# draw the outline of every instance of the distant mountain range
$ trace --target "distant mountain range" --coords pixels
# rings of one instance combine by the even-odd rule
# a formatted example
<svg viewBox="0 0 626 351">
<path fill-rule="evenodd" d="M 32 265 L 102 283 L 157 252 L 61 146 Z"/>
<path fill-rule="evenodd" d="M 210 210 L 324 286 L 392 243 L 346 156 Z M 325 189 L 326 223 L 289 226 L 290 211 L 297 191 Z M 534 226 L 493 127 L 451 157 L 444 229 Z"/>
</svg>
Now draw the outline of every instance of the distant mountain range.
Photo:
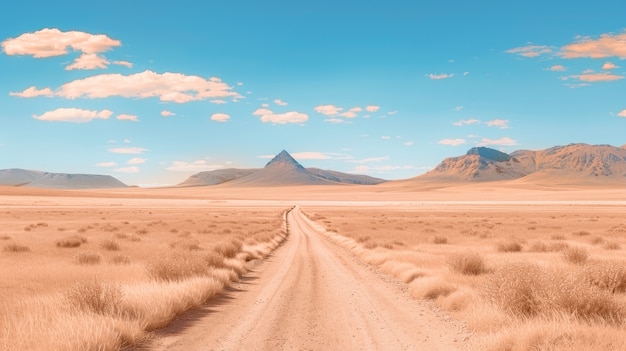
<svg viewBox="0 0 626 351">
<path fill-rule="evenodd" d="M 0 171 L 0 185 L 5 186 L 17 186 L 60 189 L 82 189 L 105 188 L 121 188 L 128 186 L 112 176 L 104 175 L 80 174 L 51 173 L 47 172 L 18 169 L 5 169 Z"/>
<path fill-rule="evenodd" d="M 571 144 L 564 146 L 558 146 L 539 151 L 519 150 L 508 154 L 492 149 L 484 147 L 476 147 L 471 149 L 463 156 L 447 158 L 440 163 L 436 168 L 425 174 L 411 179 L 471 182 L 520 179 L 528 181 L 535 181 L 561 183 L 617 183 L 622 182 L 626 187 L 626 147 L 617 147 L 606 145 Z"/>
<path fill-rule="evenodd" d="M 287 151 L 283 150 L 278 154 L 261 169 L 225 169 L 203 172 L 193 175 L 189 178 L 179 185 L 182 186 L 192 186 L 215 185 L 222 184 L 225 186 L 277 186 L 300 185 L 316 185 L 351 184 L 372 185 L 379 184 L 386 181 L 386 180 L 363 175 L 356 175 L 314 168 L 305 168 L 292 157 Z"/>
<path fill-rule="evenodd" d="M 619 147 L 608 145 L 571 144 L 537 151 L 519 150 L 509 154 L 486 147 L 473 147 L 464 155 L 445 159 L 434 169 L 422 175 L 406 180 L 389 182 L 383 179 L 314 168 L 305 168 L 284 150 L 277 155 L 262 168 L 248 169 L 223 169 L 198 173 L 193 175 L 178 186 L 262 187 L 270 186 L 313 185 L 338 185 L 342 184 L 363 185 L 375 185 L 387 182 L 391 185 L 395 183 L 447 182 L 452 183 L 481 182 L 510 180 L 541 184 L 614 184 L 626 186 L 626 145 Z M 128 186 L 112 176 L 104 175 L 54 173 L 18 169 L 0 170 L 0 186 L 19 186 L 63 189 L 122 188 Z"/>
</svg>

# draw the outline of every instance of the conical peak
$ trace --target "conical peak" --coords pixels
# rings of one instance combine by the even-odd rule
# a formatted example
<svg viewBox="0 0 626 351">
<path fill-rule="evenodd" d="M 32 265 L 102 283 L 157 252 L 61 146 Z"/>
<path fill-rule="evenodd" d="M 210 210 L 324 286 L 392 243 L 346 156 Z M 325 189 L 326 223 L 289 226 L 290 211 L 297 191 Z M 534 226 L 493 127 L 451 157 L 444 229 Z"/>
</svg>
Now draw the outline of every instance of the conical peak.
<svg viewBox="0 0 626 351">
<path fill-rule="evenodd" d="M 266 164 L 265 168 L 272 166 L 280 165 L 285 166 L 290 166 L 302 169 L 305 168 L 297 162 L 287 151 L 283 150 L 278 154 L 270 161 Z"/>
</svg>

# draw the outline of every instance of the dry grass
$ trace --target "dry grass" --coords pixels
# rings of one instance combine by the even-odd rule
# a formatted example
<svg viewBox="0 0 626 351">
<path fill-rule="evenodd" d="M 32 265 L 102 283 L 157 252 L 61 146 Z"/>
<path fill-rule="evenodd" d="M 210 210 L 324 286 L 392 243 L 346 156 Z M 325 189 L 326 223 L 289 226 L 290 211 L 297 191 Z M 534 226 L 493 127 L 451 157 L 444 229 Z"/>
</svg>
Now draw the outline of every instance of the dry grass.
<svg viewBox="0 0 626 351">
<path fill-rule="evenodd" d="M 27 252 L 31 251 L 30 247 L 26 245 L 17 243 L 10 243 L 12 244 L 8 244 L 3 247 L 3 251 L 8 252 L 18 253 Z"/>
<path fill-rule="evenodd" d="M 433 299 L 455 317 L 464 320 L 474 333 L 477 349 L 495 351 L 548 350 L 625 350 L 626 346 L 623 331 L 626 325 L 626 260 L 623 251 L 626 227 L 619 208 L 556 208 L 543 207 L 541 211 L 530 210 L 522 206 L 499 209 L 481 209 L 465 206 L 457 211 L 434 206 L 431 210 L 419 209 L 357 209 L 323 208 L 305 209 L 310 218 L 323 217 L 328 237 L 368 263 L 408 284 L 410 293 L 417 299 Z M 396 241 L 406 244 L 391 249 L 378 246 L 373 250 L 365 250 L 372 243 Z M 437 236 L 454 244 L 433 245 Z"/>
<path fill-rule="evenodd" d="M 190 209 L 169 206 L 159 209 L 144 210 L 134 204 L 127 207 L 107 209 L 85 206 L 59 209 L 15 208 L 0 213 L 1 236 L 17 237 L 34 251 L 27 255 L 0 254 L 0 271 L 3 287 L 0 291 L 0 349 L 9 351 L 22 350 L 115 350 L 133 348 L 148 338 L 151 330 L 163 327 L 179 315 L 207 301 L 244 272 L 246 259 L 266 257 L 283 239 L 281 208 L 271 208 L 259 210 L 237 209 L 235 222 L 232 208 L 211 208 L 209 217 L 206 207 Z M 173 250 L 171 246 L 173 227 L 181 238 Z M 58 239 L 60 226 L 69 236 Z M 86 251 L 66 250 L 72 248 L 86 247 Z M 203 232 L 201 236 L 190 234 Z M 55 246 L 63 249 L 49 249 Z"/>
</svg>

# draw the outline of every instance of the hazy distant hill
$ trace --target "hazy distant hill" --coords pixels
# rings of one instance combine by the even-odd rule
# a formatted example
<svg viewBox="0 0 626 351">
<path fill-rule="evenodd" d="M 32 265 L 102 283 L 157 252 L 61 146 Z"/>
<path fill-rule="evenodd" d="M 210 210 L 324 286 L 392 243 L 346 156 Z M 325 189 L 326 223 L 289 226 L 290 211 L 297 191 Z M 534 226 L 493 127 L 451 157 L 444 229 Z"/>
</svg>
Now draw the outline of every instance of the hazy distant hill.
<svg viewBox="0 0 626 351">
<path fill-rule="evenodd" d="M 537 151 L 519 150 L 509 154 L 485 147 L 478 147 L 470 149 L 466 155 L 448 158 L 442 161 L 434 170 L 412 179 L 430 180 L 437 179 L 451 181 L 486 181 L 516 179 L 532 179 L 548 181 L 569 182 L 622 182 L 626 185 L 626 148 L 606 145 L 571 144 Z"/>
<path fill-rule="evenodd" d="M 119 188 L 128 186 L 112 176 L 104 175 L 80 174 L 51 173 L 47 172 L 17 169 L 5 169 L 0 171 L 0 185 L 9 186 L 18 186 L 61 189 L 78 189 L 101 188 Z"/>
<path fill-rule="evenodd" d="M 363 175 L 355 175 L 332 171 L 323 170 L 315 168 L 305 168 L 299 163 L 287 152 L 284 150 L 270 161 L 262 169 L 228 169 L 203 172 L 193 175 L 182 183 L 181 186 L 191 186 L 224 184 L 228 186 L 254 186 L 311 185 L 352 184 L 360 184 L 371 185 L 385 182 L 385 180 Z"/>
</svg>

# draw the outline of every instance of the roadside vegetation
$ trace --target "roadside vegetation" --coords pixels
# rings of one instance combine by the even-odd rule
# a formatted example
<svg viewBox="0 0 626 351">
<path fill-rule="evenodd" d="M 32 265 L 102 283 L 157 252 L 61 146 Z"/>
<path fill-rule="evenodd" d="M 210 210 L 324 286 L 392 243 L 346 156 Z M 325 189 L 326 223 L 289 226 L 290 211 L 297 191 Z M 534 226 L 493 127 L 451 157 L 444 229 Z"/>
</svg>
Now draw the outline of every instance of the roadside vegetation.
<svg viewBox="0 0 626 351">
<path fill-rule="evenodd" d="M 626 252 L 622 249 L 626 243 L 626 221 L 618 209 L 586 208 L 582 211 L 544 208 L 538 211 L 504 206 L 498 209 L 420 210 L 308 208 L 304 209 L 310 219 L 316 222 L 329 239 L 348 249 L 357 257 L 408 284 L 409 290 L 414 298 L 434 300 L 454 317 L 464 321 L 474 334 L 472 344 L 476 349 L 492 351 L 545 350 L 626 350 Z"/>
<path fill-rule="evenodd" d="M 0 350 L 116 350 L 135 347 L 147 339 L 151 331 L 165 326 L 182 313 L 201 305 L 222 291 L 229 283 L 238 279 L 246 270 L 246 262 L 264 258 L 287 237 L 282 208 L 273 208 L 260 210 L 219 208 L 154 209 L 146 210 L 141 208 L 108 210 L 89 208 L 39 210 L 35 207 L 8 210 L 0 213 L 2 248 L 0 252 L 0 274 L 2 281 L 0 292 Z"/>
</svg>

